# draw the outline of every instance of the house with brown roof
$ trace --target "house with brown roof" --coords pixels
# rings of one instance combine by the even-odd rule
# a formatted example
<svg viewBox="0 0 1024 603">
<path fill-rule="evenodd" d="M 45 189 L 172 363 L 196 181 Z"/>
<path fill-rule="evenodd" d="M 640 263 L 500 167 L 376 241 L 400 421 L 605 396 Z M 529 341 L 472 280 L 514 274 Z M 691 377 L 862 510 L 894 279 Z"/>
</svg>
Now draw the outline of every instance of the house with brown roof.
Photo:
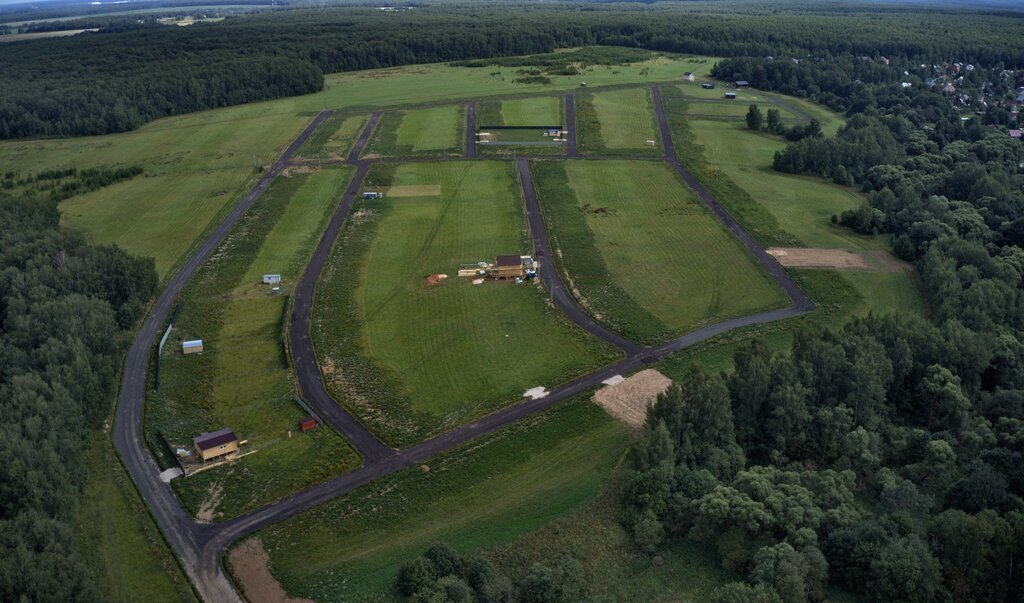
<svg viewBox="0 0 1024 603">
<path fill-rule="evenodd" d="M 196 453 L 205 461 L 239 451 L 239 440 L 235 433 L 229 428 L 224 428 L 213 432 L 205 432 L 194 438 L 193 442 Z"/>
<path fill-rule="evenodd" d="M 494 264 L 491 273 L 495 278 L 507 279 L 521 277 L 524 275 L 524 269 L 522 256 L 518 255 L 498 255 Z"/>
</svg>

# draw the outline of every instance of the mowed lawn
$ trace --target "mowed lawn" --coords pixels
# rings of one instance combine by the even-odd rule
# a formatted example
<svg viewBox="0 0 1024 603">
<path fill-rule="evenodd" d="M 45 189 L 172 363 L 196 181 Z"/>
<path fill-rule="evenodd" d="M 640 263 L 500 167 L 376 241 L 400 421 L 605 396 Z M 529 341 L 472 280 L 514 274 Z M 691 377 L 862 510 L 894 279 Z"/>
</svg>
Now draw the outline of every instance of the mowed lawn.
<svg viewBox="0 0 1024 603">
<path fill-rule="evenodd" d="M 517 423 L 495 434 L 428 461 L 429 474 L 416 467 L 382 479 L 341 498 L 257 532 L 269 554 L 272 571 L 290 595 L 324 601 L 391 600 L 387 597 L 398 567 L 440 540 L 464 555 L 507 544 L 592 500 L 624 454 L 630 440 L 625 426 L 609 418 L 601 409 L 582 398 L 567 402 L 539 416 Z"/>
<path fill-rule="evenodd" d="M 656 154 L 661 152 L 660 139 L 651 102 L 650 93 L 647 88 L 633 88 L 595 93 L 592 98 L 593 107 L 599 126 L 603 148 L 611 150 L 626 149 L 647 149 Z M 656 140 L 655 146 L 647 146 L 646 140 Z"/>
<path fill-rule="evenodd" d="M 540 284 L 486 283 L 477 286 L 455 276 L 461 264 L 495 260 L 495 255 L 533 253 L 524 231 L 522 202 L 511 164 L 498 162 L 432 163 L 398 165 L 387 199 L 359 204 L 318 286 L 313 333 L 329 391 L 389 445 L 406 446 L 521 399 L 525 391 L 536 386 L 551 387 L 609 361 L 615 354 L 609 347 L 585 334 L 551 307 Z M 425 285 L 425 277 L 434 274 L 450 275 L 437 286 Z"/>
<path fill-rule="evenodd" d="M 384 113 L 379 124 L 371 137 L 364 154 L 367 158 L 426 155 L 436 155 L 448 153 L 460 153 L 464 116 L 463 107 L 458 105 L 447 105 L 431 108 L 388 112 Z"/>
<path fill-rule="evenodd" d="M 285 357 L 282 328 L 289 295 L 353 171 L 345 166 L 277 179 L 182 294 L 183 308 L 162 355 L 161 389 L 149 399 L 146 426 L 151 445 L 168 464 L 158 433 L 174 445 L 189 444 L 198 433 L 228 426 L 248 442 L 244 451 L 255 451 L 237 464 L 213 469 L 172 483 L 187 509 L 196 514 L 203 510 L 214 519 L 229 518 L 267 503 L 360 463 L 358 457 L 340 436 L 327 428 L 287 436 L 306 413 L 293 401 L 294 387 Z M 180 355 L 181 340 L 202 337 L 205 349 L 201 355 Z M 282 274 L 282 294 L 276 295 L 260 282 L 262 273 Z"/>
<path fill-rule="evenodd" d="M 838 186 L 821 179 L 792 175 L 774 171 L 771 166 L 774 153 L 786 147 L 784 138 L 749 132 L 739 121 L 731 123 L 714 120 L 687 120 L 695 143 L 703 147 L 706 160 L 722 172 L 774 216 L 782 229 L 791 234 L 807 247 L 842 248 L 860 254 L 875 268 L 870 271 L 841 271 L 842 277 L 852 284 L 865 299 L 859 312 L 921 311 L 922 303 L 909 266 L 888 257 L 889 246 L 884 237 L 859 235 L 850 230 L 831 223 L 831 216 L 856 207 L 864 202 L 863 196 L 849 188 Z"/>
<path fill-rule="evenodd" d="M 542 204 L 567 277 L 581 301 L 595 317 L 626 336 L 650 344 L 708 323 L 785 305 L 787 299 L 749 253 L 734 239 L 666 164 L 646 161 L 568 161 L 564 162 L 536 162 L 535 169 Z"/>
<path fill-rule="evenodd" d="M 505 100 L 501 101 L 501 116 L 505 126 L 523 126 L 527 125 L 548 126 L 558 126 L 563 125 L 563 113 L 564 101 L 562 97 L 554 96 Z"/>
<path fill-rule="evenodd" d="M 61 202 L 62 225 L 88 232 L 97 243 L 118 244 L 134 254 L 155 258 L 159 276 L 166 277 L 206 230 L 253 185 L 258 177 L 257 160 L 268 166 L 313 117 L 292 111 L 280 112 L 248 105 L 214 112 L 205 112 L 156 121 L 134 132 L 105 136 L 39 141 L 11 141 L 0 144 L 0 159 L 6 169 L 29 172 L 48 168 L 141 165 L 145 171 L 142 176 Z"/>
<path fill-rule="evenodd" d="M 368 119 L 367 115 L 334 114 L 324 122 L 310 137 L 297 154 L 300 158 L 311 159 L 344 159 L 362 132 Z"/>
<path fill-rule="evenodd" d="M 450 105 L 404 112 L 403 118 L 397 132 L 397 143 L 399 147 L 410 147 L 414 152 L 427 151 L 456 150 L 460 145 L 461 121 L 464 115 L 461 107 L 456 105 Z"/>
</svg>

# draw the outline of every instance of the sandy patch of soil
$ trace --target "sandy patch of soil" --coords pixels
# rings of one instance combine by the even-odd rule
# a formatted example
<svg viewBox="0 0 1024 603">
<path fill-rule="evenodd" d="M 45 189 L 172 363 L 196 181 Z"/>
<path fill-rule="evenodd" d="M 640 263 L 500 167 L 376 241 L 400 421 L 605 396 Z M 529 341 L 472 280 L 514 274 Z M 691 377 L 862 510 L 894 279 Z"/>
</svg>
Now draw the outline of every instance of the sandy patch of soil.
<svg viewBox="0 0 1024 603">
<path fill-rule="evenodd" d="M 654 369 L 646 369 L 612 385 L 608 385 L 596 391 L 593 396 L 593 400 L 613 417 L 633 427 L 641 427 L 645 421 L 647 408 L 656 400 L 657 396 L 667 390 L 673 381 Z"/>
<path fill-rule="evenodd" d="M 196 515 L 196 521 L 203 523 L 208 523 L 212 522 L 215 516 L 216 507 L 218 506 L 223 496 L 223 481 L 218 481 L 211 485 L 204 500 L 201 505 Z"/>
<path fill-rule="evenodd" d="M 773 256 L 785 267 L 812 268 L 841 269 L 870 269 L 871 267 L 861 255 L 845 249 L 795 248 L 772 247 L 765 250 Z"/>
<path fill-rule="evenodd" d="M 438 196 L 441 194 L 441 185 L 433 185 L 425 184 L 423 185 L 396 185 L 388 188 L 385 197 L 409 197 Z"/>
<path fill-rule="evenodd" d="M 228 558 L 232 572 L 243 592 L 246 599 L 251 603 L 313 603 L 311 599 L 289 597 L 278 581 L 274 578 L 269 569 L 269 557 L 258 537 L 251 537 L 230 551 Z"/>
</svg>

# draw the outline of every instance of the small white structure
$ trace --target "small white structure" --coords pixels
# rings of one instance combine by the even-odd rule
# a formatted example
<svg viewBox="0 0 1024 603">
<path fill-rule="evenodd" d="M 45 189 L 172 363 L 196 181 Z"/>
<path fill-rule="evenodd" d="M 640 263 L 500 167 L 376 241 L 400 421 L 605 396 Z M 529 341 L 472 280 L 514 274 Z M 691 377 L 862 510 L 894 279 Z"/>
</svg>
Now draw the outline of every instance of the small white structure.
<svg viewBox="0 0 1024 603">
<path fill-rule="evenodd" d="M 382 199 L 384 196 L 384 194 L 380 192 L 367 191 L 363 193 L 363 199 Z"/>
<path fill-rule="evenodd" d="M 281 274 L 264 274 L 262 277 L 262 283 L 275 285 L 280 284 L 281 280 Z"/>
<path fill-rule="evenodd" d="M 647 140 L 646 141 L 646 145 L 649 146 L 655 146 L 657 141 L 649 139 Z"/>
<path fill-rule="evenodd" d="M 695 81 L 695 74 L 692 72 L 685 72 L 683 75 L 683 80 L 691 82 Z"/>
<path fill-rule="evenodd" d="M 195 340 L 186 340 L 182 342 L 182 350 L 183 354 L 190 354 L 199 353 L 203 352 L 204 347 L 203 340 L 199 339 Z"/>
</svg>

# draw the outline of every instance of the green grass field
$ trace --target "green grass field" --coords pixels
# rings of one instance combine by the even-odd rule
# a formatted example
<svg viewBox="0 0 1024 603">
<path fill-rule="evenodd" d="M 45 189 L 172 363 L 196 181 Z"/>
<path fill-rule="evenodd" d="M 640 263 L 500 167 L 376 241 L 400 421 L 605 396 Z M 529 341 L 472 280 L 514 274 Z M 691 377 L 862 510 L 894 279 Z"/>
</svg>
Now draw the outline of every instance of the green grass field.
<svg viewBox="0 0 1024 603">
<path fill-rule="evenodd" d="M 579 149 L 583 152 L 621 151 L 649 155 L 661 155 L 662 149 L 649 92 L 646 88 L 628 88 L 579 95 L 577 119 Z M 655 145 L 647 145 L 646 140 L 655 140 Z"/>
<path fill-rule="evenodd" d="M 326 159 L 339 160 L 345 158 L 362 131 L 368 119 L 365 114 L 354 115 L 339 113 L 331 116 L 313 133 L 297 154 L 300 158 L 309 159 Z"/>
<path fill-rule="evenodd" d="M 363 601 L 385 599 L 399 565 L 422 552 L 435 541 L 446 541 L 462 554 L 505 545 L 580 506 L 594 497 L 615 466 L 622 460 L 628 442 L 627 429 L 585 400 L 577 399 L 429 461 L 429 474 L 415 467 L 385 478 L 338 499 L 256 533 L 270 553 L 270 567 L 290 595 L 308 597 L 320 601 Z"/>
<path fill-rule="evenodd" d="M 384 114 L 381 121 L 371 138 L 364 153 L 366 157 L 422 156 L 427 155 L 458 154 L 462 152 L 462 134 L 464 130 L 465 115 L 462 105 L 444 105 L 425 109 L 389 112 Z"/>
<path fill-rule="evenodd" d="M 513 83 L 514 68 L 484 69 L 432 64 L 327 75 L 324 92 L 161 119 L 130 133 L 65 139 L 0 141 L 0 163 L 8 170 L 26 172 L 71 167 L 82 168 L 140 163 L 146 170 L 144 176 L 63 202 L 63 225 L 89 233 L 99 243 L 117 243 L 132 253 L 155 258 L 159 275 L 166 278 L 198 240 L 256 180 L 255 159 L 269 165 L 320 109 L 334 108 L 354 113 L 390 107 L 504 95 L 541 94 L 576 89 L 582 80 L 593 86 L 671 80 L 681 69 L 707 73 L 712 63 L 702 57 L 673 58 L 661 55 L 631 65 L 594 66 L 576 76 L 551 76 L 552 84 L 541 85 Z"/>
<path fill-rule="evenodd" d="M 372 177 L 391 186 L 384 200 L 359 203 L 318 285 L 312 332 L 329 391 L 389 445 L 404 446 L 451 428 L 521 398 L 526 390 L 538 386 L 550 387 L 611 360 L 616 352 L 580 331 L 551 306 L 539 284 L 487 283 L 477 286 L 455 276 L 461 264 L 492 260 L 499 254 L 533 253 L 524 230 L 523 205 L 511 164 L 498 162 L 430 163 L 381 166 Z M 423 281 L 430 274 L 447 274 L 451 277 L 432 288 Z"/>
<path fill-rule="evenodd" d="M 564 102 L 562 97 L 554 96 L 504 100 L 500 102 L 501 107 L 502 125 L 518 126 L 523 125 L 556 126 L 563 125 Z"/>
<path fill-rule="evenodd" d="M 862 255 L 874 268 L 870 271 L 842 271 L 842 277 L 850 282 L 863 297 L 863 304 L 855 312 L 921 312 L 923 307 L 910 267 L 888 256 L 889 245 L 885 237 L 859 235 L 850 230 L 831 223 L 831 216 L 863 204 L 863 197 L 852 189 L 835 185 L 821 179 L 784 174 L 771 169 L 771 162 L 775 152 L 785 147 L 785 141 L 778 137 L 750 132 L 741 125 L 716 121 L 695 119 L 688 121 L 694 143 L 702 148 L 706 159 L 772 215 L 782 229 L 794 235 L 804 247 L 843 248 Z"/>
<path fill-rule="evenodd" d="M 182 293 L 183 309 L 163 353 L 160 390 L 147 401 L 146 430 L 150 446 L 168 467 L 171 463 L 160 435 L 174 445 L 187 444 L 201 432 L 228 426 L 249 443 L 243 450 L 256 451 L 235 464 L 212 469 L 171 483 L 188 510 L 215 519 L 232 517 L 359 464 L 359 459 L 340 436 L 325 427 L 288 438 L 287 434 L 306 413 L 293 401 L 294 389 L 283 346 L 283 327 L 289 295 L 353 171 L 346 166 L 278 179 Z M 206 350 L 200 355 L 181 356 L 179 343 L 186 338 L 203 338 Z M 282 295 L 271 295 L 269 286 L 259 283 L 262 273 L 282 274 Z"/>
<path fill-rule="evenodd" d="M 79 544 L 92 572 L 92 580 L 102 601 L 129 603 L 137 601 L 166 602 L 196 601 L 192 589 L 166 544 L 111 446 L 108 432 L 93 431 L 85 451 L 87 474 L 79 508 Z"/>
<path fill-rule="evenodd" d="M 568 281 L 589 311 L 612 329 L 638 341 L 652 343 L 714 321 L 784 305 L 785 297 L 753 259 L 664 163 L 644 161 L 536 162 L 536 180 L 545 214 Z"/>
</svg>

